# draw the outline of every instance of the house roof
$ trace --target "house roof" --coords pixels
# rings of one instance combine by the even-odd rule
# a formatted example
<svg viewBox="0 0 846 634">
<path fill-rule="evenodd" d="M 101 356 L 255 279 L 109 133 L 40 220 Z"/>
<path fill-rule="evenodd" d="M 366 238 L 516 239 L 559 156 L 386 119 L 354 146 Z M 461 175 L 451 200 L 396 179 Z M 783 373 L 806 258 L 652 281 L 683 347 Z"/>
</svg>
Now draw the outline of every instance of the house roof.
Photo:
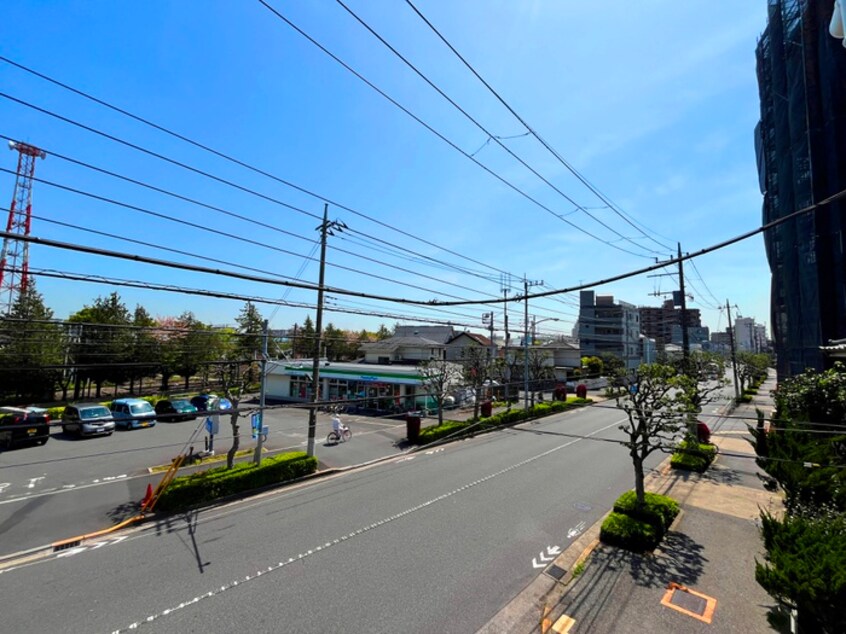
<svg viewBox="0 0 846 634">
<path fill-rule="evenodd" d="M 470 332 L 461 332 L 453 337 L 447 341 L 447 344 L 451 344 L 460 338 L 464 336 L 468 337 L 479 344 L 483 346 L 491 346 L 491 341 L 489 338 L 479 334 Z"/>
<path fill-rule="evenodd" d="M 411 347 L 443 348 L 444 344 L 433 340 L 418 336 L 395 336 L 380 341 L 363 343 L 358 347 L 365 350 L 387 350 L 392 351 L 404 347 L 406 348 Z"/>
<path fill-rule="evenodd" d="M 580 350 L 580 347 L 578 343 L 573 343 L 565 341 L 555 341 L 542 344 L 542 348 L 553 349 L 565 349 Z"/>
</svg>

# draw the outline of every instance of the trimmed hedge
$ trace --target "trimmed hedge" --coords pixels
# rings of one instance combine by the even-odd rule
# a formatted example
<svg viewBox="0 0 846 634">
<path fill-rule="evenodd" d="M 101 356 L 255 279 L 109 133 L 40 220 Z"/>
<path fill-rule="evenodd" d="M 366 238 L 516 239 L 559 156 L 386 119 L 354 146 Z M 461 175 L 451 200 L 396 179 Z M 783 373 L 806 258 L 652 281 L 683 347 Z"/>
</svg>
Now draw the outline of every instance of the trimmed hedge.
<svg viewBox="0 0 846 634">
<path fill-rule="evenodd" d="M 423 428 L 420 432 L 418 444 L 426 444 L 432 442 L 457 431 L 468 427 L 468 423 L 456 421 L 446 421 L 441 425 L 431 426 Z"/>
<path fill-rule="evenodd" d="M 671 498 L 658 494 L 645 492 L 645 506 L 638 507 L 636 492 L 632 490 L 623 494 L 616 500 L 613 508 L 614 512 L 626 515 L 636 520 L 648 523 L 653 528 L 657 538 L 660 541 L 679 512 L 679 507 L 677 502 Z"/>
<path fill-rule="evenodd" d="M 653 550 L 660 541 L 653 525 L 639 520 L 622 513 L 613 512 L 603 521 L 600 531 L 600 540 L 604 543 L 620 547 L 637 552 Z"/>
<path fill-rule="evenodd" d="M 269 485 L 276 484 L 295 479 L 316 472 L 318 464 L 317 459 L 309 456 L 304 452 L 290 452 L 264 459 L 259 467 L 251 462 L 236 463 L 231 470 L 223 466 L 176 478 L 164 492 L 156 505 L 159 510 L 173 512 L 201 505 L 220 498 Z"/>
<path fill-rule="evenodd" d="M 702 473 L 708 468 L 715 458 L 717 450 L 716 446 L 709 444 L 703 444 L 686 440 L 679 443 L 677 450 L 673 455 L 671 459 L 671 468 L 695 471 Z"/>
<path fill-rule="evenodd" d="M 751 395 L 745 394 L 740 395 L 742 396 L 735 398 L 735 402 L 739 404 L 742 403 L 748 403 L 752 402 L 753 399 Z"/>
<path fill-rule="evenodd" d="M 473 428 L 474 431 L 480 431 L 496 427 L 511 425 L 527 420 L 546 416 L 589 404 L 594 401 L 589 398 L 574 398 L 567 401 L 557 401 L 538 403 L 528 410 L 514 409 L 503 411 L 486 418 L 481 418 Z M 440 439 L 464 428 L 470 427 L 473 423 L 447 420 L 440 426 L 436 425 L 423 428 L 420 433 L 418 444 L 426 444 Z"/>
</svg>

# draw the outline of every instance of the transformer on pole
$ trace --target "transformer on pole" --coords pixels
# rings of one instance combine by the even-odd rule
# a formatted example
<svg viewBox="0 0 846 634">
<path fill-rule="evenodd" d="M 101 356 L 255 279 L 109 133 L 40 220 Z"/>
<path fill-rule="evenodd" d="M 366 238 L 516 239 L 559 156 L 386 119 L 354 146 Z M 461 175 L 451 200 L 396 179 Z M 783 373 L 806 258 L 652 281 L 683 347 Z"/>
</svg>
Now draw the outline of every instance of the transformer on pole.
<svg viewBox="0 0 846 634">
<path fill-rule="evenodd" d="M 46 153 L 35 146 L 20 142 L 9 141 L 9 148 L 19 153 L 14 192 L 5 229 L 6 233 L 29 236 L 31 224 L 32 187 L 36 158 L 46 158 Z M 6 235 L 0 253 L 0 315 L 5 315 L 10 312 L 19 294 L 26 291 L 28 284 L 29 248 L 27 243 Z"/>
</svg>

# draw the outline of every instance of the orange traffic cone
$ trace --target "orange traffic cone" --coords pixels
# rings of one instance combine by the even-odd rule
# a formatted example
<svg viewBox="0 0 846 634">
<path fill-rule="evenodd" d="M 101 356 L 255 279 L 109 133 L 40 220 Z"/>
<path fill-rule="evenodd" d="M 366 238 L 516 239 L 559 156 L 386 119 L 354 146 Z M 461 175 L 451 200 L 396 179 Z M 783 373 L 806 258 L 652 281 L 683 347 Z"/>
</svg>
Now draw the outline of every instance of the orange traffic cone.
<svg viewBox="0 0 846 634">
<path fill-rule="evenodd" d="M 142 508 L 147 506 L 153 498 L 153 490 L 152 485 L 148 483 L 145 495 L 141 502 Z"/>
</svg>

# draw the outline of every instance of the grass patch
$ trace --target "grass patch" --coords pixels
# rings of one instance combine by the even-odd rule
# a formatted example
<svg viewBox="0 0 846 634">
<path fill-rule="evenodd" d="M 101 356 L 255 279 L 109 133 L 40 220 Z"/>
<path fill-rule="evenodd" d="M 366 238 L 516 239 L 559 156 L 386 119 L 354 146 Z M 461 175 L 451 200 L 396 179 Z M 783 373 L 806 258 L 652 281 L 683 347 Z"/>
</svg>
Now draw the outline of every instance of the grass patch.
<svg viewBox="0 0 846 634">
<path fill-rule="evenodd" d="M 715 458 L 717 450 L 716 446 L 709 444 L 704 444 L 686 440 L 679 443 L 676 452 L 672 455 L 671 462 L 671 467 L 677 469 L 693 471 L 702 473 L 708 468 Z"/>
<path fill-rule="evenodd" d="M 573 577 L 576 578 L 580 576 L 584 571 L 586 566 L 586 562 L 584 560 L 577 563 L 575 567 L 573 568 L 572 573 Z"/>
<path fill-rule="evenodd" d="M 195 507 L 227 496 L 291 480 L 313 473 L 317 470 L 317 458 L 308 456 L 305 452 L 289 452 L 264 459 L 259 467 L 251 462 L 238 463 L 231 469 L 222 466 L 184 476 L 178 476 L 164 492 L 159 500 L 157 508 L 162 511 L 173 512 Z"/>
</svg>

